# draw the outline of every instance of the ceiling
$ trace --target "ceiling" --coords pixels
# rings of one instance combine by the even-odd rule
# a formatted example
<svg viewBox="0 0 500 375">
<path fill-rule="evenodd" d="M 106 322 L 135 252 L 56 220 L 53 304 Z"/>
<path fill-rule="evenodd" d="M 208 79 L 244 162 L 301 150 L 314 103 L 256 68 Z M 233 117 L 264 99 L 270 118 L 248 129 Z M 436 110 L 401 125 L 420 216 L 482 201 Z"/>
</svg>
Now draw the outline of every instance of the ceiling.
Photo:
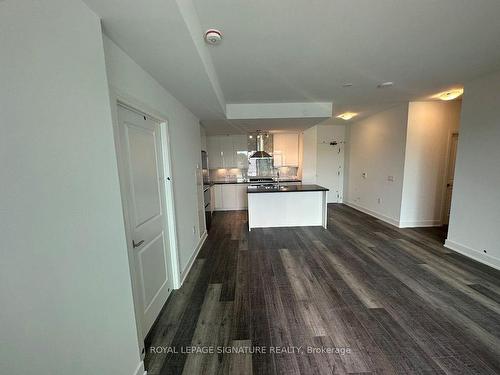
<svg viewBox="0 0 500 375">
<path fill-rule="evenodd" d="M 201 119 L 209 133 L 240 131 L 268 126 L 302 128 L 313 125 L 311 118 L 288 120 L 246 119 L 226 120 L 226 105 L 238 103 L 263 103 L 332 102 L 334 115 L 347 110 L 361 113 L 360 118 L 403 101 L 427 99 L 438 91 L 463 85 L 467 80 L 500 69 L 500 0 L 311 0 L 209 0 L 86 0 L 90 7 L 101 16 L 105 33 L 121 47 L 180 101 Z M 203 44 L 202 35 L 207 28 L 219 28 L 223 33 L 223 42 L 216 47 Z M 394 87 L 378 89 L 377 84 L 393 80 Z M 327 123 L 346 123 L 333 118 Z M 353 87 L 343 88 L 343 83 L 352 83 Z"/>
<path fill-rule="evenodd" d="M 213 120 L 203 121 L 203 125 L 207 130 L 207 134 L 214 135 L 233 134 L 252 133 L 258 130 L 268 131 L 277 133 L 287 131 L 299 132 L 327 120 L 323 117 L 311 117 L 307 118 L 289 118 L 267 119 L 254 119 L 232 120 Z"/>
</svg>

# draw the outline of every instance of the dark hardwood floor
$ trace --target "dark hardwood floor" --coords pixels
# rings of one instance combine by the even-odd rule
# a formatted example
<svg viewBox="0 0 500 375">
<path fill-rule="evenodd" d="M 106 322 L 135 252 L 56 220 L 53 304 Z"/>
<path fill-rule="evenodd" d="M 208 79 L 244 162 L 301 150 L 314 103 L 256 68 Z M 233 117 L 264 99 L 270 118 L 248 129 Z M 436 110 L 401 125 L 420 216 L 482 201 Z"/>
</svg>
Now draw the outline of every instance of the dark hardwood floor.
<svg viewBox="0 0 500 375">
<path fill-rule="evenodd" d="M 445 233 L 437 229 L 399 229 L 343 205 L 328 205 L 328 230 L 318 227 L 259 229 L 248 232 L 246 211 L 216 213 L 210 234 L 182 288 L 173 292 L 159 320 L 151 332 L 146 355 L 147 374 L 354 374 L 365 373 L 390 374 L 394 373 L 415 374 L 500 374 L 500 273 L 448 250 L 442 246 Z M 192 345 L 215 353 L 184 353 Z M 225 347 L 239 348 L 231 353 L 218 353 Z M 308 351 L 322 349 L 331 353 Z M 279 353 L 278 347 L 290 351 Z"/>
</svg>

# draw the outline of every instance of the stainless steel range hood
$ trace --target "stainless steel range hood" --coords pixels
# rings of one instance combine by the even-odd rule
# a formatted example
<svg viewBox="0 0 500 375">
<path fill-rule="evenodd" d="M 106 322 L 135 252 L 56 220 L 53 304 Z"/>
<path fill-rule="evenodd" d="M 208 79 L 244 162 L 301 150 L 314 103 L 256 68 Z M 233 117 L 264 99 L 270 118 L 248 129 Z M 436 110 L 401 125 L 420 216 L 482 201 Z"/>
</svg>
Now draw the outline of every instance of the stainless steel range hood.
<svg viewBox="0 0 500 375">
<path fill-rule="evenodd" d="M 251 158 L 257 158 L 262 159 L 266 158 L 268 159 L 273 157 L 269 153 L 264 150 L 264 137 L 266 137 L 267 138 L 271 136 L 268 134 L 264 134 L 260 132 L 259 132 L 255 135 L 256 145 L 256 149 L 257 151 L 253 153 L 250 157 Z"/>
</svg>

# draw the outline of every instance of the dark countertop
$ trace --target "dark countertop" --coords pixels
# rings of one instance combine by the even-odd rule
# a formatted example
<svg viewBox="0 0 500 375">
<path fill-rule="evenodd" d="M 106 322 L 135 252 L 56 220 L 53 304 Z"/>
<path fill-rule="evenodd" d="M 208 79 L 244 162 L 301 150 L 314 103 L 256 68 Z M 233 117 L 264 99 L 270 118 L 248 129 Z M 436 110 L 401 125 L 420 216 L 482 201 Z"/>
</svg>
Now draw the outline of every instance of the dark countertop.
<svg viewBox="0 0 500 375">
<path fill-rule="evenodd" d="M 248 193 L 276 193 L 297 192 L 323 191 L 329 191 L 329 189 L 318 185 L 306 184 L 301 184 L 299 185 L 290 185 L 270 186 L 250 186 L 246 189 Z"/>
<path fill-rule="evenodd" d="M 276 182 L 274 181 L 268 181 L 262 182 L 254 181 L 250 181 L 247 179 L 237 179 L 239 180 L 223 181 L 225 180 L 217 181 L 213 181 L 212 184 L 271 184 Z M 284 183 L 301 182 L 301 180 L 299 179 L 281 179 L 279 184 Z"/>
</svg>

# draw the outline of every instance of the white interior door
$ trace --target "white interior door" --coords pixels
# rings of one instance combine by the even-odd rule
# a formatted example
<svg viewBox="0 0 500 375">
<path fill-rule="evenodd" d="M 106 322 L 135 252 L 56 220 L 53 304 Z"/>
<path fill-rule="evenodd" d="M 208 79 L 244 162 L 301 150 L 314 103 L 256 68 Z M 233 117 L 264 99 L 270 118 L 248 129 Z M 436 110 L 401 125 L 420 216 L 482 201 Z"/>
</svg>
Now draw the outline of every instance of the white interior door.
<svg viewBox="0 0 500 375">
<path fill-rule="evenodd" d="M 446 191 L 445 202 L 445 206 L 443 222 L 445 224 L 449 224 L 451 205 L 453 187 L 454 179 L 455 167 L 457 150 L 458 140 L 458 133 L 454 133 L 451 138 L 449 150 L 450 150 L 448 162 L 447 179 Z"/>
<path fill-rule="evenodd" d="M 147 116 L 118 105 L 118 113 L 120 144 L 120 154 L 124 183 L 126 198 L 126 216 L 129 240 L 129 258 L 132 264 L 131 268 L 134 287 L 134 300 L 138 322 L 144 338 L 158 316 L 167 299 L 169 294 L 173 288 L 172 267 L 167 228 L 165 188 L 163 172 L 163 154 L 160 130 L 160 124 Z"/>
<path fill-rule="evenodd" d="M 317 151 L 317 184 L 329 189 L 327 196 L 328 203 L 336 203 L 342 201 L 343 165 L 343 151 L 340 144 L 333 146 L 328 142 L 323 143 L 319 143 Z"/>
</svg>

